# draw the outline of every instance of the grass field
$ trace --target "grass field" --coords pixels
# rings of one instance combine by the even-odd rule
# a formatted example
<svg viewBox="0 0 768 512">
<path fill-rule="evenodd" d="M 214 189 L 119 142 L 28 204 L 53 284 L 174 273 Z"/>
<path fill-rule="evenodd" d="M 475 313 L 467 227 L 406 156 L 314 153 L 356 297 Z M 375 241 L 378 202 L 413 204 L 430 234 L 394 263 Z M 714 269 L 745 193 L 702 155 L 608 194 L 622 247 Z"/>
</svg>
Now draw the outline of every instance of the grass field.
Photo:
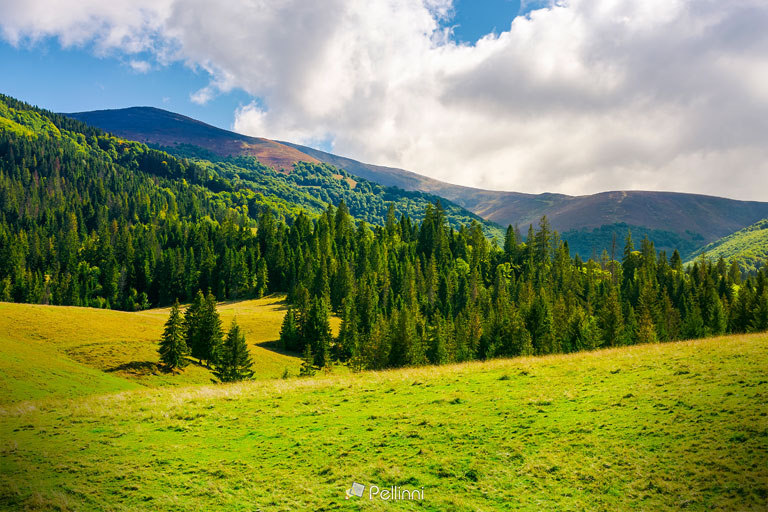
<svg viewBox="0 0 768 512">
<path fill-rule="evenodd" d="M 763 334 L 621 348 L 596 352 L 381 372 L 207 386 L 141 388 L 91 396 L 10 404 L 0 411 L 0 507 L 15 510 L 676 510 L 766 510 L 768 499 L 768 335 Z M 387 502 L 367 497 L 344 500 L 344 492 L 354 481 L 370 485 L 424 489 L 424 500 Z"/>
<path fill-rule="evenodd" d="M 212 373 L 206 368 L 192 363 L 180 374 L 166 374 L 158 366 L 157 344 L 170 311 L 166 308 L 133 313 L 86 308 L 0 303 L 0 404 L 49 397 L 67 397 L 123 390 L 144 386 L 202 384 L 211 383 Z M 276 342 L 285 311 L 284 296 L 274 295 L 261 299 L 237 302 L 221 303 L 218 307 L 225 330 L 236 316 L 249 344 L 257 378 L 279 378 L 286 369 L 296 376 L 301 363 L 298 357 L 278 352 Z M 332 318 L 332 329 L 338 330 L 339 319 Z"/>
</svg>

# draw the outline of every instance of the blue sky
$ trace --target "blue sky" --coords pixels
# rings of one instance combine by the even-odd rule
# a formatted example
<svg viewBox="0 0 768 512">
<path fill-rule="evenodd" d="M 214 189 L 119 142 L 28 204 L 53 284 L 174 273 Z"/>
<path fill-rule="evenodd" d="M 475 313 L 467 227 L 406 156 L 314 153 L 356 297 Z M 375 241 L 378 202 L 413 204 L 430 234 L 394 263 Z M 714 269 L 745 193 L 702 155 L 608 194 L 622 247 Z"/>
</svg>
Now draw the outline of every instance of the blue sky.
<svg viewBox="0 0 768 512">
<path fill-rule="evenodd" d="M 232 127 L 235 109 L 256 99 L 239 89 L 217 95 L 204 105 L 191 102 L 190 95 L 209 84 L 210 77 L 205 71 L 192 69 L 179 62 L 166 66 L 155 65 L 147 72 L 136 71 L 129 64 L 129 58 L 113 54 L 98 56 L 91 45 L 63 49 L 57 40 L 51 38 L 32 44 L 22 44 L 17 48 L 0 39 L 0 92 L 56 112 L 71 112 L 137 106 L 152 106 L 176 112 L 228 129 Z M 520 0 L 459 0 L 454 3 L 456 15 L 445 23 L 454 29 L 454 39 L 458 42 L 472 44 L 479 38 L 491 32 L 498 33 L 509 28 L 510 23 L 520 12 Z M 135 55 L 130 58 L 151 61 L 150 56 Z"/>
<path fill-rule="evenodd" d="M 221 3 L 196 0 L 136 0 L 112 2 L 97 0 L 0 0 L 0 92 L 60 112 L 147 105 L 166 109 L 245 134 L 306 144 L 365 162 L 403 168 L 455 184 L 500 190 L 586 194 L 610 190 L 667 190 L 726 196 L 742 199 L 768 200 L 768 91 L 768 1 L 721 2 L 689 0 L 230 0 Z M 453 30 L 454 45 L 444 45 L 434 32 L 435 22 Z M 490 32 L 499 36 L 478 40 Z"/>
</svg>

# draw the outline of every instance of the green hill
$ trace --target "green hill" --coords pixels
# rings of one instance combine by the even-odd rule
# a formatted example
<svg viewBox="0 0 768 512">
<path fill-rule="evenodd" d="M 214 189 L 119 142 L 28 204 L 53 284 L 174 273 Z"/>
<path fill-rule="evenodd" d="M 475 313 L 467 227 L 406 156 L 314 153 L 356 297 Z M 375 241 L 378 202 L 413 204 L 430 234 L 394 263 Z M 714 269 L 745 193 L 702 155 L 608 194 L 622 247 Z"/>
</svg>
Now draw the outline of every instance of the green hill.
<svg viewBox="0 0 768 512">
<path fill-rule="evenodd" d="M 328 205 L 345 201 L 354 217 L 372 224 L 383 225 L 386 220 L 388 204 L 392 203 L 398 215 L 405 213 L 415 219 L 422 219 L 426 204 L 442 199 L 449 224 L 458 229 L 460 225 L 474 221 L 481 224 L 486 235 L 503 239 L 501 227 L 439 196 L 424 191 L 407 190 L 352 176 L 343 168 L 322 162 L 286 145 L 270 140 L 245 136 L 217 128 L 181 115 L 150 107 L 134 107 L 126 109 L 107 110 L 66 114 L 68 116 L 123 137 L 145 143 L 179 157 L 189 158 L 218 175 L 228 178 L 235 187 L 245 187 L 271 200 L 285 201 L 294 207 L 293 213 L 300 208 L 312 214 L 319 214 Z"/>
<path fill-rule="evenodd" d="M 0 382 L 3 386 L 0 405 L 39 398 L 58 398 L 103 393 L 146 386 L 210 384 L 213 376 L 209 369 L 195 364 L 188 366 L 183 373 L 176 375 L 164 373 L 158 364 L 157 347 L 169 310 L 165 308 L 134 312 L 110 311 L 91 308 L 0 303 Z M 285 310 L 284 296 L 274 295 L 262 299 L 222 303 L 218 308 L 223 324 L 227 327 L 235 316 L 249 345 L 254 361 L 255 379 L 279 378 L 286 371 L 293 375 L 298 375 L 300 359 L 275 349 Z M 331 320 L 334 332 L 338 331 L 339 320 Z"/>
<path fill-rule="evenodd" d="M 666 344 L 654 344 L 586 353 L 324 377 L 229 385 L 141 390 L 68 400 L 31 403 L 0 409 L 0 508 L 11 510 L 457 510 L 762 510 L 768 498 L 768 430 L 764 363 L 768 355 L 768 337 L 758 334 Z M 371 487 L 425 490 L 420 502 L 368 500 Z M 353 481 L 367 485 L 363 498 L 344 499 Z"/>
<path fill-rule="evenodd" d="M 756 223 L 723 238 L 700 249 L 692 254 L 688 263 L 692 263 L 701 255 L 706 255 L 709 259 L 717 260 L 721 257 L 728 261 L 736 261 L 743 272 L 754 273 L 768 262 L 768 219 L 764 219 Z"/>
</svg>

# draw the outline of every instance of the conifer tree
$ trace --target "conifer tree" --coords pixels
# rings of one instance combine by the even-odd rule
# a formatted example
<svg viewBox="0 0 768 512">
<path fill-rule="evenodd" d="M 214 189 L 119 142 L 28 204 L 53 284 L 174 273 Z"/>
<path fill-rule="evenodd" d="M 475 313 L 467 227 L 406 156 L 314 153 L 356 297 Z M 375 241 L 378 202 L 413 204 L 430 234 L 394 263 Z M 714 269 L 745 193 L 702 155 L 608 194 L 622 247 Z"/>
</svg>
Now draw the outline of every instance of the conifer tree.
<svg viewBox="0 0 768 512">
<path fill-rule="evenodd" d="M 315 365 L 319 367 L 327 367 L 330 363 L 330 347 L 331 335 L 329 319 L 329 312 L 326 300 L 318 297 L 313 297 L 311 304 L 306 320 L 303 324 L 302 338 L 305 344 L 311 345 L 315 360 Z"/>
<path fill-rule="evenodd" d="M 300 334 L 297 327 L 294 309 L 289 308 L 283 320 L 280 333 L 280 341 L 281 345 L 284 350 L 292 350 L 290 351 L 298 350 L 300 342 Z"/>
<path fill-rule="evenodd" d="M 191 356 L 198 359 L 202 363 L 204 356 L 204 349 L 202 339 L 200 334 L 201 318 L 205 302 L 205 298 L 202 292 L 198 290 L 194 300 L 186 310 L 184 316 L 184 327 L 185 341 L 190 351 Z"/>
<path fill-rule="evenodd" d="M 611 347 L 616 346 L 622 343 L 624 339 L 624 321 L 616 287 L 611 285 L 607 298 L 600 314 L 600 325 L 603 345 Z"/>
<path fill-rule="evenodd" d="M 299 375 L 303 377 L 304 376 L 312 376 L 316 373 L 316 369 L 314 361 L 315 357 L 312 352 L 311 345 L 306 343 L 304 350 L 302 358 L 302 363 Z"/>
<path fill-rule="evenodd" d="M 266 294 L 268 290 L 268 286 L 269 280 L 267 267 L 266 262 L 263 257 L 258 260 L 256 273 L 255 292 L 256 297 L 260 298 Z"/>
<path fill-rule="evenodd" d="M 641 308 L 638 321 L 637 336 L 637 343 L 652 343 L 657 341 L 656 331 L 650 311 L 648 308 Z"/>
<path fill-rule="evenodd" d="M 205 299 L 200 315 L 198 324 L 199 328 L 198 334 L 199 338 L 201 359 L 206 361 L 206 366 L 216 365 L 219 357 L 223 337 L 221 321 L 218 313 L 216 309 L 216 299 L 210 291 Z"/>
<path fill-rule="evenodd" d="M 585 313 L 582 309 L 577 309 L 569 321 L 569 328 L 568 332 L 570 351 L 576 351 L 591 350 L 597 346 L 599 334 L 597 323 L 594 317 Z"/>
<path fill-rule="evenodd" d="M 686 312 L 683 323 L 682 330 L 682 336 L 687 339 L 693 339 L 702 337 L 705 333 L 705 327 L 700 308 L 698 304 L 695 300 L 686 299 L 686 304 L 685 306 Z"/>
<path fill-rule="evenodd" d="M 253 376 L 252 363 L 247 345 L 244 337 L 235 319 L 233 321 L 227 335 L 220 349 L 214 373 L 221 382 L 231 382 L 249 379 Z"/>
<path fill-rule="evenodd" d="M 186 356 L 188 349 L 184 339 L 183 324 L 179 308 L 179 304 L 177 299 L 172 306 L 169 317 L 166 323 L 158 351 L 162 363 L 171 370 L 185 367 L 187 364 Z"/>
</svg>

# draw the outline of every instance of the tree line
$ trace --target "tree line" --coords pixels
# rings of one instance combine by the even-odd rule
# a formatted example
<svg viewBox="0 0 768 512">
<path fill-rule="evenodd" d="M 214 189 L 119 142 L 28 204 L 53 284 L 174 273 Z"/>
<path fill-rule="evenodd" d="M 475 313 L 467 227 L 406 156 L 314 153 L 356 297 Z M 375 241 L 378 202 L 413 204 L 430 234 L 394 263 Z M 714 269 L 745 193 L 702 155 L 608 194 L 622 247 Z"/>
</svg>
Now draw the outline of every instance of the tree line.
<svg viewBox="0 0 768 512">
<path fill-rule="evenodd" d="M 488 241 L 476 224 L 455 230 L 447 226 L 440 203 L 428 207 L 421 225 L 391 211 L 385 225 L 370 229 L 363 223 L 353 224 L 344 207 L 330 208 L 313 223 L 296 223 L 288 232 L 290 250 L 283 264 L 289 268 L 284 284 L 294 307 L 285 314 L 280 340 L 288 350 L 311 352 L 316 367 L 334 360 L 344 361 L 356 368 L 381 368 L 463 361 L 501 356 L 562 353 L 604 347 L 768 330 L 768 273 L 765 268 L 743 281 L 737 265 L 701 259 L 686 269 L 677 250 L 669 257 L 645 237 L 637 249 L 629 232 L 620 262 L 605 255 L 598 261 L 570 257 L 568 246 L 542 217 L 537 230 L 530 226 L 524 242 L 520 232 L 509 226 L 502 248 Z M 266 255 L 279 242 L 279 231 L 260 226 Z M 338 337 L 331 337 L 328 319 L 332 312 L 343 319 Z"/>
<path fill-rule="evenodd" d="M 289 218 L 251 191 L 201 166 L 140 144 L 111 137 L 59 116 L 26 110 L 14 129 L 0 129 L 0 300 L 99 307 L 133 310 L 199 300 L 199 289 L 224 299 L 258 297 L 271 292 L 286 292 L 291 305 L 280 336 L 286 348 L 304 354 L 317 368 L 338 360 L 359 368 L 382 368 L 526 354 L 547 354 L 621 345 L 768 329 L 768 272 L 765 267 L 744 279 L 737 266 L 702 259 L 685 268 L 678 253 L 657 252 L 647 237 L 637 247 L 629 234 L 622 256 L 586 260 L 570 256 L 569 247 L 543 217 L 536 230 L 532 225 L 524 238 L 517 228 L 509 227 L 501 245 L 488 240 L 479 222 L 452 226 L 441 203 L 427 204 L 421 222 L 389 205 L 381 225 L 354 219 L 343 200 L 312 217 L 302 211 Z M 331 313 L 342 318 L 340 335 L 333 337 L 328 324 Z M 199 358 L 215 367 L 213 356 Z M 40 125 L 30 134 L 23 127 Z"/>
</svg>

